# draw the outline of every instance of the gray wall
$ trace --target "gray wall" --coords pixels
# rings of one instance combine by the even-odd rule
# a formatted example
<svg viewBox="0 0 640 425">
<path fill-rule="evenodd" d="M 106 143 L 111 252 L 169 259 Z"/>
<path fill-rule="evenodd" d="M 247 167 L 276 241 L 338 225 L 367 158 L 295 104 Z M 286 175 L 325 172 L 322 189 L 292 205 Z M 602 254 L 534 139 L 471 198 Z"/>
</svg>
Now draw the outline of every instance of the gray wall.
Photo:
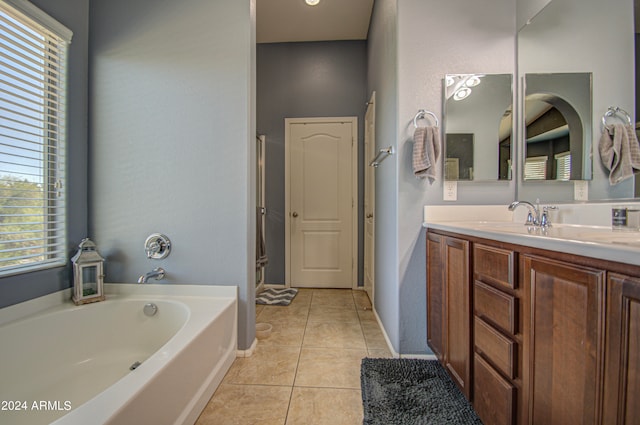
<svg viewBox="0 0 640 425">
<path fill-rule="evenodd" d="M 70 257 L 76 250 L 81 239 L 87 236 L 87 149 L 87 101 L 88 73 L 87 68 L 89 25 L 89 0 L 58 0 L 54 2 L 46 0 L 29 0 L 37 6 L 73 31 L 73 37 L 69 52 L 69 62 L 67 126 L 68 131 L 67 139 L 67 246 Z M 61 290 L 70 287 L 72 282 L 70 266 L 13 276 L 0 279 L 0 308 Z"/>
<path fill-rule="evenodd" d="M 376 130 L 378 147 L 393 144 L 398 153 L 376 170 L 376 260 L 375 305 L 386 332 L 396 351 L 405 354 L 419 354 L 431 352 L 426 345 L 425 234 L 421 227 L 423 205 L 442 204 L 442 178 L 431 184 L 414 177 L 411 168 L 413 118 L 419 109 L 425 108 L 442 117 L 442 79 L 446 73 L 513 73 L 515 62 L 515 4 L 509 0 L 475 3 L 459 0 L 435 4 L 416 0 L 380 0 L 375 2 L 374 15 L 370 32 L 369 90 L 377 90 Z M 459 184 L 458 204 L 509 203 L 515 194 L 515 182 Z"/>
<path fill-rule="evenodd" d="M 400 316 L 400 353 L 426 352 L 426 304 L 425 231 L 421 227 L 424 205 L 442 204 L 443 185 L 441 177 L 432 185 L 423 180 L 414 179 L 411 169 L 411 160 L 413 126 L 411 121 L 419 108 L 427 108 L 442 118 L 442 80 L 447 73 L 514 73 L 515 59 L 514 45 L 515 23 L 515 3 L 511 0 L 497 0 L 490 2 L 469 2 L 465 0 L 453 0 L 436 4 L 430 4 L 420 0 L 399 0 L 398 15 L 398 124 L 398 215 L 403 218 L 398 222 L 398 276 Z M 480 183 L 472 182 L 458 185 L 458 204 L 510 203 L 515 193 L 515 181 Z"/>
<path fill-rule="evenodd" d="M 366 41 L 339 41 L 333 42 L 259 44 L 257 50 L 257 133 L 266 135 L 266 248 L 269 261 L 265 271 L 265 284 L 285 284 L 285 202 L 284 119 L 300 117 L 358 116 L 359 170 L 358 217 L 362 217 L 363 201 L 363 152 L 365 103 L 368 98 L 366 87 Z M 359 249 L 358 270 L 358 283 L 362 283 L 363 246 L 362 237 L 362 220 L 358 220 Z"/>
<path fill-rule="evenodd" d="M 90 124 L 91 146 L 91 231 L 106 261 L 107 282 L 135 282 L 141 274 L 161 265 L 167 272 L 165 283 L 186 284 L 235 285 L 239 287 L 239 349 L 247 349 L 255 338 L 255 200 L 253 195 L 255 188 L 255 89 L 254 82 L 255 40 L 254 1 L 220 0 L 216 1 L 198 0 L 97 0 L 91 2 L 91 111 Z M 143 248 L 145 237 L 154 232 L 166 233 L 174 243 L 171 255 L 165 260 L 147 260 Z"/>
<path fill-rule="evenodd" d="M 398 251 L 397 230 L 398 222 L 397 185 L 398 155 L 393 155 L 384 161 L 375 171 L 375 290 L 375 309 L 382 322 L 383 327 L 395 350 L 399 350 L 400 340 L 398 274 Z M 396 138 L 397 128 L 398 77 L 397 58 L 398 53 L 397 38 L 397 0 L 376 0 L 371 21 L 368 44 L 368 84 L 369 92 L 376 91 L 375 110 L 376 114 L 375 133 L 377 149 L 392 145 L 397 148 Z"/>
</svg>

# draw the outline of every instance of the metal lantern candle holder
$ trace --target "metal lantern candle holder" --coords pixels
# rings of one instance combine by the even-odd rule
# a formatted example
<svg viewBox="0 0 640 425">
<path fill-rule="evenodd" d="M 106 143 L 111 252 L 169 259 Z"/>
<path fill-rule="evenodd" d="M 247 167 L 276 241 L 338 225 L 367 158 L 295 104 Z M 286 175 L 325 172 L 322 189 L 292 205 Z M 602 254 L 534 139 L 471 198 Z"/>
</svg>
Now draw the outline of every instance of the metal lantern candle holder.
<svg viewBox="0 0 640 425">
<path fill-rule="evenodd" d="M 72 259 L 74 275 L 74 289 L 73 300 L 76 305 L 100 301 L 104 300 L 103 283 L 104 276 L 103 269 L 104 260 L 96 250 L 96 244 L 86 237 L 79 245 L 79 249 Z"/>
</svg>

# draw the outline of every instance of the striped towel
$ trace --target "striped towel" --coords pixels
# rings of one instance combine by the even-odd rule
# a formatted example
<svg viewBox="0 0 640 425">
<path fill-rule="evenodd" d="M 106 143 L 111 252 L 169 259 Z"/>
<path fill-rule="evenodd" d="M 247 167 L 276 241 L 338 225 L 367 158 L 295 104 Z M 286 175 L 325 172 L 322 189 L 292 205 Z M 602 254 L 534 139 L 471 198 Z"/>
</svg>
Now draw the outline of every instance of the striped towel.
<svg viewBox="0 0 640 425">
<path fill-rule="evenodd" d="M 436 174 L 436 162 L 439 156 L 440 151 L 439 128 L 434 126 L 416 128 L 414 135 L 413 158 L 412 162 L 414 175 L 420 178 L 428 178 L 431 184 L 435 180 Z"/>
<path fill-rule="evenodd" d="M 609 181 L 611 185 L 615 185 L 622 181 L 632 177 L 634 173 L 640 171 L 640 146 L 635 134 L 635 130 L 630 125 L 620 124 L 615 124 L 609 128 L 604 128 L 599 144 L 599 153 L 604 166 L 610 171 L 609 176 Z"/>
</svg>

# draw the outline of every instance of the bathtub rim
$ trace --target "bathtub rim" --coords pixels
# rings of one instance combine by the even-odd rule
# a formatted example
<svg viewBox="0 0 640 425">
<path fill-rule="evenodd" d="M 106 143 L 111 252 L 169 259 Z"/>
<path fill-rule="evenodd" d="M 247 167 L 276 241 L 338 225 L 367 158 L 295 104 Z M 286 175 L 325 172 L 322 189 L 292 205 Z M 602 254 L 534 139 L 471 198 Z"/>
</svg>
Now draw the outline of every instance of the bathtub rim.
<svg viewBox="0 0 640 425">
<path fill-rule="evenodd" d="M 104 291 L 107 299 L 117 297 L 130 295 L 187 296 L 232 297 L 238 300 L 238 287 L 234 286 L 199 284 L 146 284 L 124 283 L 104 283 Z M 0 327 L 19 320 L 43 313 L 54 308 L 69 305 L 73 292 L 73 288 L 68 288 L 2 308 L 0 308 Z"/>
</svg>

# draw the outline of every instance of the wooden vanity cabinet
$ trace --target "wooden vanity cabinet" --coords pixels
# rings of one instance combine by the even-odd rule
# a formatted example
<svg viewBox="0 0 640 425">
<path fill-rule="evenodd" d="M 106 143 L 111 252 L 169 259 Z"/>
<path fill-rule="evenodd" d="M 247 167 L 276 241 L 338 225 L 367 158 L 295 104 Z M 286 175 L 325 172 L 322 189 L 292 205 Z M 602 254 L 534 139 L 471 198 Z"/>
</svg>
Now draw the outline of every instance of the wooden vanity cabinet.
<svg viewBox="0 0 640 425">
<path fill-rule="evenodd" d="M 529 337 L 530 370 L 529 383 L 529 415 L 531 424 L 582 424 L 586 425 L 599 423 L 603 375 L 601 366 L 604 358 L 603 341 L 605 312 L 604 307 L 605 271 L 571 264 L 537 256 L 527 256 L 523 256 L 524 286 L 528 288 L 531 326 Z"/>
<path fill-rule="evenodd" d="M 453 380 L 468 399 L 472 398 L 471 385 L 471 351 L 469 242 L 461 239 L 427 233 L 427 297 L 428 303 L 427 342 L 447 371 Z"/>
<path fill-rule="evenodd" d="M 607 311 L 605 353 L 605 385 L 602 423 L 607 425 L 640 424 L 640 277 L 633 277 L 617 273 L 609 273 L 607 285 Z"/>
<path fill-rule="evenodd" d="M 494 241 L 429 230 L 427 234 L 427 272 L 428 343 L 472 404 L 485 425 L 554 425 L 559 424 L 640 425 L 640 267 Z"/>
</svg>

